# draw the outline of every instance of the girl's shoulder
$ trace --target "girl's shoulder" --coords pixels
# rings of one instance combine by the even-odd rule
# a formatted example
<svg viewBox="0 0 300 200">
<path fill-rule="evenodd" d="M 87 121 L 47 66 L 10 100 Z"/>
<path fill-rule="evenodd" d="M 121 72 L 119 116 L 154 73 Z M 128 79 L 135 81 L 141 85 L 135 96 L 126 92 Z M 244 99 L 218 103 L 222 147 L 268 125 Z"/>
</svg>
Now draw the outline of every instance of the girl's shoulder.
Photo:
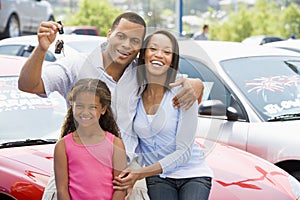
<svg viewBox="0 0 300 200">
<path fill-rule="evenodd" d="M 61 138 L 56 142 L 55 147 L 55 151 L 58 151 L 66 149 L 65 148 L 65 137 L 64 137 L 62 138 Z"/>
</svg>

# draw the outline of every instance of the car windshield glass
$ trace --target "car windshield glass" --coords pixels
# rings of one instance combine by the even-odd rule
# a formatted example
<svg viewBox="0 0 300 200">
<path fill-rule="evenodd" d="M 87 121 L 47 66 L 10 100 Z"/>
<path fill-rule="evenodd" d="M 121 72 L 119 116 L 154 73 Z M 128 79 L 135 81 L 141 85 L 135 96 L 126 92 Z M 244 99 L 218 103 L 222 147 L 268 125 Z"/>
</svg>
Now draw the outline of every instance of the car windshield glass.
<svg viewBox="0 0 300 200">
<path fill-rule="evenodd" d="M 221 64 L 224 70 L 245 96 L 261 117 L 265 120 L 278 116 L 290 114 L 296 114 L 300 113 L 300 57 L 295 57 L 272 56 L 268 57 L 251 57 L 222 61 Z"/>
<path fill-rule="evenodd" d="M 62 124 L 66 111 L 66 103 L 62 96 L 57 93 L 53 93 L 47 98 L 42 98 L 37 95 L 23 92 L 17 89 L 17 85 L 18 77 L 0 77 L 0 119 L 1 123 L 0 130 L 0 144 L 7 142 L 17 141 L 29 139 L 57 139 L 59 136 Z"/>
</svg>

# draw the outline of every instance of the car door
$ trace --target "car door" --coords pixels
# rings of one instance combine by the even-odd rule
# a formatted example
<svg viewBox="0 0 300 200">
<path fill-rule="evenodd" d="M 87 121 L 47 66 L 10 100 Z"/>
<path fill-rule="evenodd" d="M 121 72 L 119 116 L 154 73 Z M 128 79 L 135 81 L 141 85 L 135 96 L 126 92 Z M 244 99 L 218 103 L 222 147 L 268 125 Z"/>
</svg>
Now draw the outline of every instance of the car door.
<svg viewBox="0 0 300 200">
<path fill-rule="evenodd" d="M 246 150 L 247 138 L 249 125 L 246 112 L 238 99 L 218 77 L 209 68 L 199 61 L 193 58 L 185 57 L 181 56 L 180 61 L 179 72 L 186 75 L 191 78 L 198 78 L 202 80 L 204 85 L 204 92 L 201 103 L 199 107 L 199 111 L 204 107 L 212 103 L 213 105 L 208 113 L 199 112 L 198 122 L 198 136 L 203 137 L 232 145 L 244 150 Z M 228 109 L 234 109 L 236 113 L 237 118 L 233 120 L 228 118 Z"/>
<path fill-rule="evenodd" d="M 22 32 L 26 32 L 30 31 L 31 27 L 31 20 L 34 16 L 35 14 L 32 9 L 33 0 L 18 0 L 20 1 L 15 1 L 16 3 L 16 8 L 17 12 L 20 22 L 20 24 Z"/>
<path fill-rule="evenodd" d="M 32 4 L 32 9 L 30 10 L 35 11 L 31 13 L 31 24 L 30 31 L 32 32 L 36 32 L 39 26 L 42 21 L 46 21 L 49 20 L 49 16 L 48 15 L 49 13 L 47 9 L 48 9 L 48 6 L 46 1 L 42 0 L 30 0 L 31 6 Z"/>
</svg>

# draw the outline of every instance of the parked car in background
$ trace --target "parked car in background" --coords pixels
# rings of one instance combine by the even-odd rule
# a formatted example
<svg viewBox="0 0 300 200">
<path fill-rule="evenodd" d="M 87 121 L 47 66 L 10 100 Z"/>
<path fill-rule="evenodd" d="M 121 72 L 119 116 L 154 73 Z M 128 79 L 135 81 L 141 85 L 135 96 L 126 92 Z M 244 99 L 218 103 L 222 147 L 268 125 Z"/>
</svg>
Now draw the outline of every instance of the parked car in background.
<svg viewBox="0 0 300 200">
<path fill-rule="evenodd" d="M 93 26 L 65 26 L 64 29 L 64 33 L 67 34 L 71 34 L 86 35 L 90 35 L 99 36 L 99 33 L 97 27 Z"/>
<path fill-rule="evenodd" d="M 298 53 L 274 48 L 269 48 L 258 45 L 248 45 L 241 43 L 214 41 L 192 41 L 188 40 L 179 42 L 181 55 L 179 72 L 194 78 L 199 78 L 204 82 L 205 86 L 203 98 L 199 108 L 199 136 L 206 138 L 233 146 L 254 154 L 267 160 L 275 164 L 293 175 L 300 181 L 300 136 L 299 132 L 300 128 L 300 58 Z"/>
<path fill-rule="evenodd" d="M 289 50 L 294 51 L 300 53 L 300 39 L 289 39 L 287 40 L 274 42 L 265 44 L 264 46 L 273 47 Z"/>
<path fill-rule="evenodd" d="M 51 5 L 48 1 L 44 0 L 0 0 L 0 38 L 15 37 L 19 36 L 24 33 L 36 33 L 39 25 L 43 21 L 47 21 L 49 20 L 54 21 L 53 9 Z"/>
<path fill-rule="evenodd" d="M 47 98 L 42 98 L 36 95 L 22 92 L 17 89 L 18 74 L 26 58 L 0 55 L 0 121 L 1 125 L 0 138 L 0 199 L 36 200 L 40 200 L 46 185 L 53 169 L 53 154 L 54 146 L 60 134 L 60 130 L 66 111 L 66 104 L 64 99 L 55 92 Z M 214 177 L 210 196 L 210 200 L 228 199 L 233 200 L 271 199 L 274 200 L 294 200 L 300 197 L 300 186 L 298 181 L 293 177 L 283 170 L 268 162 L 258 157 L 230 146 L 201 138 L 197 138 L 196 141 L 203 149 L 206 154 L 208 163 L 214 172 Z"/>
<path fill-rule="evenodd" d="M 254 36 L 251 36 L 247 38 L 245 38 L 242 42 L 242 43 L 254 45 L 262 45 L 268 43 L 276 42 L 277 41 L 281 41 L 285 39 L 282 38 L 277 36 L 263 35 L 258 35 Z"/>
<path fill-rule="evenodd" d="M 55 53 L 55 42 L 51 44 L 46 55 L 45 60 L 48 61 L 53 62 L 60 58 L 77 53 L 90 53 L 98 47 L 105 41 L 106 41 L 106 37 L 95 36 L 83 35 L 57 35 L 57 40 L 59 39 L 64 41 L 64 49 L 62 53 L 58 54 Z M 0 40 L 0 54 L 9 55 L 21 56 L 28 57 L 38 43 L 38 39 L 36 35 L 32 35 L 28 36 L 23 36 L 12 38 L 8 38 Z"/>
<path fill-rule="evenodd" d="M 59 135 L 61 126 L 66 112 L 65 100 L 58 93 L 54 93 L 48 98 L 43 98 L 36 95 L 18 91 L 18 75 L 20 70 L 27 58 L 21 57 L 16 57 L 0 55 L 0 125 L 0 188 L 0 199 L 7 200 L 12 200 L 16 199 L 21 200 L 40 200 L 43 194 L 44 188 L 48 181 L 50 173 L 53 169 L 52 163 L 53 157 L 52 156 L 54 145 Z"/>
</svg>

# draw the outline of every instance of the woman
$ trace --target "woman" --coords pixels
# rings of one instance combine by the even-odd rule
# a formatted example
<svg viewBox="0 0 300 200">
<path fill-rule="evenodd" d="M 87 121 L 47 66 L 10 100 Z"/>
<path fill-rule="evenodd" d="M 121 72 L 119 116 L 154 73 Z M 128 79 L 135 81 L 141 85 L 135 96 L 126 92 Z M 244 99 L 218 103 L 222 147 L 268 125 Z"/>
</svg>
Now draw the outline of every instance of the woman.
<svg viewBox="0 0 300 200">
<path fill-rule="evenodd" d="M 126 169 L 114 180 L 115 189 L 131 188 L 137 180 L 146 178 L 150 199 L 184 199 L 207 200 L 210 192 L 212 172 L 210 168 L 206 165 L 204 152 L 200 149 L 199 145 L 195 143 L 195 137 L 197 126 L 197 103 L 195 102 L 192 108 L 186 111 L 182 109 L 177 109 L 172 106 L 170 102 L 180 88 L 170 88 L 169 83 L 174 82 L 177 73 L 179 60 L 179 48 L 176 38 L 170 33 L 163 30 L 155 32 L 147 37 L 144 43 L 144 46 L 140 52 L 138 69 L 139 95 L 141 95 L 133 125 L 134 133 L 137 137 L 139 144 L 135 151 L 141 156 L 141 162 L 142 168 L 134 170 Z"/>
</svg>

